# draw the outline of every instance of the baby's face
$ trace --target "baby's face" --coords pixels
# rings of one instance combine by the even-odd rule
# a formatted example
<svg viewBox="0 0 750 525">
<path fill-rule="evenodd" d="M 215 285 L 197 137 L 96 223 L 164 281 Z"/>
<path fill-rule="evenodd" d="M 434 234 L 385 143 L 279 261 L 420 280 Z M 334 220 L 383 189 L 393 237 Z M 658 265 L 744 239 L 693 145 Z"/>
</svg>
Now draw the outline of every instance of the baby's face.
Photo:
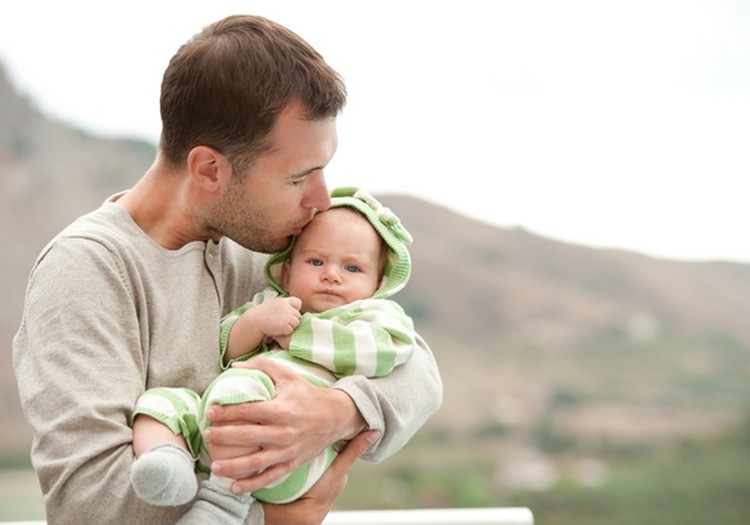
<svg viewBox="0 0 750 525">
<path fill-rule="evenodd" d="M 318 214 L 297 239 L 291 255 L 291 261 L 285 265 L 282 284 L 289 295 L 301 298 L 303 312 L 319 312 L 372 296 L 380 284 L 382 269 L 381 258 L 382 242 L 380 237 L 366 218 L 355 211 L 347 208 L 334 208 Z"/>
</svg>

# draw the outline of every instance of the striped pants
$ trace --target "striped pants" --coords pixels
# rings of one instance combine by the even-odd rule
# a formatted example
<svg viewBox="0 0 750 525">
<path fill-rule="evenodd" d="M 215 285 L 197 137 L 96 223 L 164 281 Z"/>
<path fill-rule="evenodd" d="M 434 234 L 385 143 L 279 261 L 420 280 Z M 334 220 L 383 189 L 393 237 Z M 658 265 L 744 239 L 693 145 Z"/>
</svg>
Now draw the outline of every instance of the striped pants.
<svg viewBox="0 0 750 525">
<path fill-rule="evenodd" d="M 196 461 L 196 470 L 204 472 L 208 471 L 209 460 L 207 446 L 202 437 L 202 433 L 210 424 L 205 418 L 205 412 L 212 405 L 227 405 L 270 400 L 275 397 L 275 387 L 269 376 L 258 370 L 233 368 L 225 371 L 212 381 L 202 396 L 186 388 L 168 388 L 164 387 L 149 389 L 139 397 L 133 416 L 144 414 L 161 422 L 176 434 L 184 437 L 188 445 L 189 451 Z M 330 465 L 336 454 L 332 447 L 328 447 L 321 455 L 308 464 L 290 473 L 273 484 L 252 493 L 255 499 L 272 503 L 286 503 L 301 497 L 319 479 Z M 262 355 L 289 366 L 301 376 L 317 386 L 330 387 L 336 378 L 325 368 L 294 357 L 285 351 L 270 351 Z"/>
</svg>

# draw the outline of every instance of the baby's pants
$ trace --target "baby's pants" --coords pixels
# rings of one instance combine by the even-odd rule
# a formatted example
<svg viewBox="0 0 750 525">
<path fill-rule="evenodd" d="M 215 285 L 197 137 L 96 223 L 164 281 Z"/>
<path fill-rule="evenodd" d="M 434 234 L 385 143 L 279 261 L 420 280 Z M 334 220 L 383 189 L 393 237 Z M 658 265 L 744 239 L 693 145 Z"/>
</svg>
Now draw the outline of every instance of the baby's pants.
<svg viewBox="0 0 750 525">
<path fill-rule="evenodd" d="M 270 378 L 262 371 L 240 368 L 231 368 L 219 375 L 207 388 L 202 397 L 190 390 L 183 388 L 155 388 L 147 390 L 139 398 L 133 415 L 142 414 L 149 416 L 165 424 L 172 432 L 185 438 L 190 452 L 195 460 L 197 470 L 207 472 L 209 462 L 207 446 L 202 437 L 202 433 L 210 424 L 205 418 L 205 412 L 212 404 L 225 405 L 272 400 L 275 396 L 275 387 Z M 255 499 L 272 503 L 286 503 L 297 499 L 308 491 L 330 465 L 336 454 L 332 447 L 328 447 L 324 452 L 310 463 L 290 473 L 275 483 L 252 493 Z M 306 379 L 317 386 L 330 387 L 336 378 L 326 369 L 294 357 L 285 351 L 272 351 L 261 355 L 289 366 Z"/>
</svg>

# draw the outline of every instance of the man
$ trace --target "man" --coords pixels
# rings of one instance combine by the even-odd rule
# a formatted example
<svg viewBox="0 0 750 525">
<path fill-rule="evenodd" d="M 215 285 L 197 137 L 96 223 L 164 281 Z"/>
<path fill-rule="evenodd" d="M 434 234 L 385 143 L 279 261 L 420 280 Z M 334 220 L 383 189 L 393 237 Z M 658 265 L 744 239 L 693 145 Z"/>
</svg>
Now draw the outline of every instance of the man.
<svg viewBox="0 0 750 525">
<path fill-rule="evenodd" d="M 421 338 L 411 360 L 384 379 L 344 378 L 329 389 L 317 388 L 269 361 L 258 364 L 276 382 L 277 398 L 269 402 L 213 408 L 209 416 L 213 423 L 204 436 L 213 451 L 255 446 L 258 452 L 211 463 L 212 472 L 192 504 L 169 508 L 150 507 L 134 495 L 127 480 L 132 461 L 130 419 L 136 398 L 148 387 L 181 385 L 201 393 L 219 370 L 219 319 L 264 285 L 262 270 L 266 253 L 279 250 L 310 221 L 315 209 L 327 209 L 330 203 L 323 173 L 337 146 L 335 119 L 347 98 L 340 78 L 306 42 L 284 27 L 259 17 L 234 16 L 212 24 L 180 48 L 165 70 L 161 95 L 162 133 L 156 161 L 134 187 L 71 224 L 43 250 L 30 275 L 22 323 L 14 342 L 14 367 L 25 414 L 34 432 L 32 460 L 41 482 L 49 523 L 240 523 L 265 524 L 320 523 L 344 485 L 349 466 L 360 455 L 375 462 L 397 451 L 438 408 L 443 391 L 434 359 Z M 268 484 L 315 457 L 329 444 L 353 440 L 328 473 L 303 500 L 284 506 L 251 503 L 244 494 Z M 222 518 L 215 518 L 214 508 L 222 508 Z M 230 485 L 215 483 L 230 478 Z"/>
</svg>

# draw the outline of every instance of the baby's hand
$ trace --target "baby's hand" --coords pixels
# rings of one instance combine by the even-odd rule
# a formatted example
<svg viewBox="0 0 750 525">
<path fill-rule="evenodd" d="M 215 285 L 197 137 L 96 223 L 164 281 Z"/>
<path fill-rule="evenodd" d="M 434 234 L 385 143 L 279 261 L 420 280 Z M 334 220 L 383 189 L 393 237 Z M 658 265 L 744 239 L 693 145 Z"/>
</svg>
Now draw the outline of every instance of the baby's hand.
<svg viewBox="0 0 750 525">
<path fill-rule="evenodd" d="M 259 344 L 270 339 L 287 338 L 284 348 L 288 350 L 288 339 L 296 327 L 300 324 L 301 314 L 301 300 L 296 297 L 277 297 L 247 309 L 233 324 L 229 333 L 224 361 L 226 365 L 230 360 L 254 351 Z"/>
<path fill-rule="evenodd" d="M 285 350 L 289 350 L 289 345 L 291 337 L 291 335 L 279 335 L 273 338 L 280 347 Z"/>
<path fill-rule="evenodd" d="M 261 315 L 256 319 L 265 335 L 278 341 L 278 337 L 290 336 L 294 330 L 300 323 L 301 313 L 300 314 L 301 300 L 296 297 L 279 297 L 257 306 L 256 308 L 262 307 L 260 312 L 255 312 Z"/>
</svg>

